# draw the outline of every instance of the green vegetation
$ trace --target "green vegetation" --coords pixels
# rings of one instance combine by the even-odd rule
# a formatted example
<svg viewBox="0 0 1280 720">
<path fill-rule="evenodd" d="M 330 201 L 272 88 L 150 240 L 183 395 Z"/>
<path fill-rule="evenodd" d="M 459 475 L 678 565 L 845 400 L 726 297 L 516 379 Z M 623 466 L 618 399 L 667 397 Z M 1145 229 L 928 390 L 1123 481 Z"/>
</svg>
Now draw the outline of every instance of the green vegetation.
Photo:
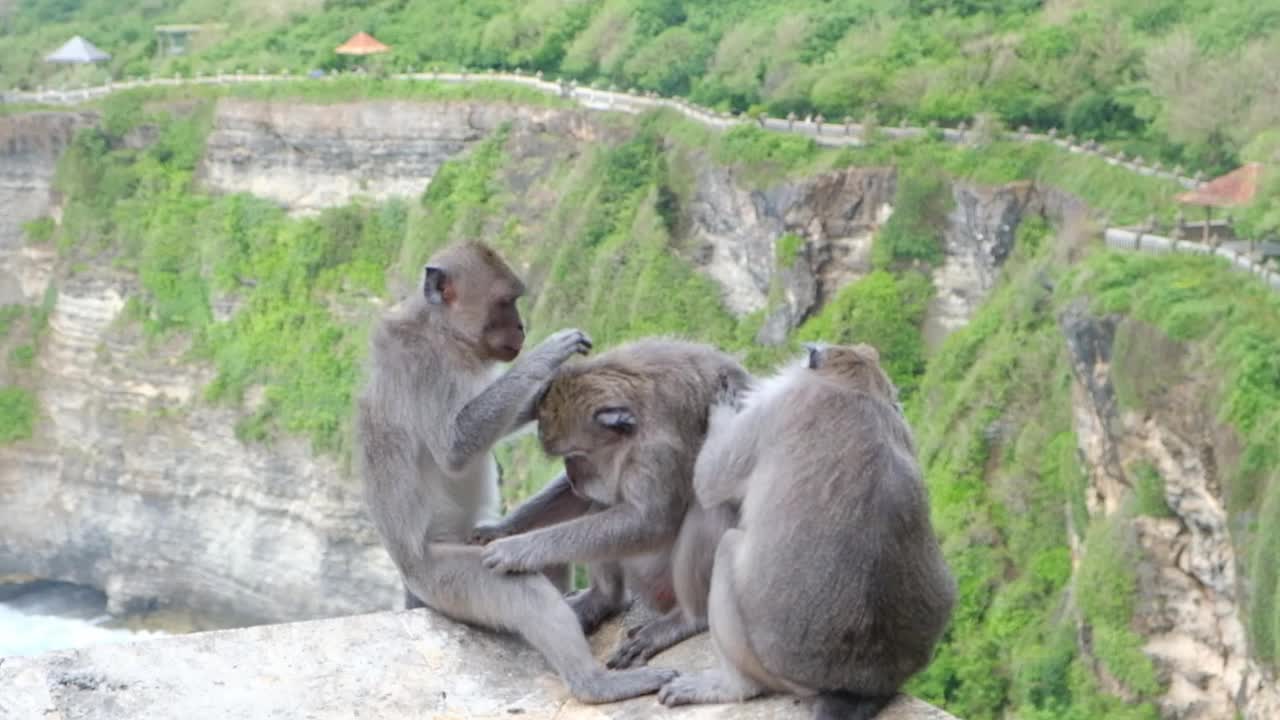
<svg viewBox="0 0 1280 720">
<path fill-rule="evenodd" d="M 23 225 L 23 229 L 28 241 L 34 244 L 41 244 L 47 242 L 51 237 L 55 228 L 55 224 L 52 218 L 44 217 L 27 222 Z"/>
<path fill-rule="evenodd" d="M 153 336 L 182 331 L 192 337 L 192 356 L 212 360 L 219 372 L 205 392 L 210 401 L 240 403 L 252 386 L 264 386 L 264 402 L 238 429 L 243 440 L 264 440 L 280 430 L 307 435 L 318 449 L 345 452 L 352 399 L 372 308 L 367 298 L 387 296 L 386 279 L 412 280 L 429 253 L 455 239 L 485 237 L 515 262 L 527 263 L 543 284 L 526 309 L 534 340 L 569 323 L 586 328 L 601 346 L 656 333 L 696 336 L 747 352 L 748 361 L 760 365 L 787 350 L 756 347 L 753 341 L 759 318 L 738 322 L 722 308 L 715 285 L 670 251 L 678 199 L 663 147 L 664 124 L 655 115 L 640 123 L 631 140 L 582 156 L 556 180 L 559 203 L 540 227 L 524 227 L 507 216 L 509 206 L 521 200 L 504 183 L 506 133 L 499 131 L 469 153 L 444 166 L 417 204 L 394 202 L 375 207 L 351 205 L 305 219 L 291 219 L 266 202 L 242 195 L 211 197 L 194 192 L 192 177 L 209 121 L 209 102 L 184 103 L 182 114 L 164 110 L 154 92 L 115 95 L 104 106 L 104 127 L 79 133 L 59 164 L 58 185 L 68 199 L 61 225 L 52 239 L 63 254 L 73 259 L 109 251 L 115 266 L 138 272 L 145 292 L 131 299 L 127 311 Z M 158 141 L 144 149 L 129 148 L 120 138 L 142 122 L 158 128 Z M 228 321 L 215 322 L 212 307 L 215 298 L 233 302 L 240 308 Z M 557 243 L 536 242 L 539 237 L 561 238 Z"/>
<path fill-rule="evenodd" d="M 25 344 L 14 347 L 10 354 L 10 358 L 16 367 L 23 368 L 28 368 L 32 365 L 35 355 L 35 347 L 29 344 Z"/>
<path fill-rule="evenodd" d="M 775 252 L 778 266 L 781 268 L 789 268 L 793 266 L 797 260 L 801 251 L 804 247 L 804 240 L 798 236 L 788 233 L 778 238 L 775 245 Z"/>
<path fill-rule="evenodd" d="M 375 71 L 425 67 L 515 68 L 690 97 L 697 102 L 734 111 L 765 109 L 776 115 L 821 113 L 830 120 L 875 114 L 881 122 L 958 123 L 988 112 L 1011 127 L 1027 125 L 1114 143 L 1129 152 L 1219 171 L 1230 167 L 1255 137 L 1274 126 L 1280 109 L 1268 87 L 1266 70 L 1280 45 L 1280 12 L 1269 3 L 1089 0 L 1066 5 L 1026 1 L 925 0 L 920 2 L 796 0 L 783 5 L 752 0 L 697 3 L 678 0 L 611 0 L 595 4 L 564 0 L 460 2 L 453 0 L 326 0 L 322 6 L 300 0 L 270 3 L 161 0 L 125 9 L 107 0 L 26 0 L 0 11 L 0 85 L 77 83 L 115 77 L 225 70 L 341 69 L 363 64 Z M 114 54 L 105 68 L 54 69 L 40 57 L 77 32 Z M 187 57 L 167 57 L 157 53 L 154 24 L 226 22 L 228 29 L 198 37 Z M 335 55 L 332 48 L 362 28 L 393 47 L 389 55 L 361 58 Z"/>
<path fill-rule="evenodd" d="M 1138 175 L 1090 156 L 1071 154 L 1047 143 L 1026 144 L 1013 142 L 995 142 L 978 149 L 967 149 L 927 138 L 903 141 L 882 142 L 866 147 L 843 149 L 830 161 L 833 166 L 892 165 L 924 174 L 942 172 L 951 177 L 991 185 L 1026 180 L 1033 180 L 1074 195 L 1116 225 L 1141 222 L 1151 215 L 1170 222 L 1177 211 L 1172 197 L 1183 190 L 1175 183 Z"/>
<path fill-rule="evenodd" d="M 1190 371 L 1146 330 L 1196 349 L 1221 376 L 1220 419 L 1238 433 L 1243 451 L 1220 468 L 1249 587 L 1249 633 L 1256 656 L 1280 658 L 1280 372 L 1280 299 L 1214 260 L 1095 252 L 1069 273 L 1063 243 L 1039 217 L 1024 220 L 996 291 L 972 320 L 927 358 L 919 330 L 934 289 L 925 273 L 942 258 L 938 235 L 954 178 L 985 184 L 1032 180 L 1073 193 L 1117 224 L 1172 214 L 1175 186 L 1045 145 L 992 141 L 976 152 L 930 138 L 828 152 L 811 141 L 743 126 L 720 135 L 668 112 L 609 119 L 598 143 L 557 154 L 538 178 L 538 200 L 517 179 L 530 165 L 506 127 L 445 165 L 419 198 L 370 206 L 356 203 L 301 220 L 249 195 L 205 196 L 192 182 L 216 96 L 324 102 L 374 98 L 471 99 L 552 104 L 560 101 L 501 84 L 459 86 L 367 79 L 125 92 L 103 102 L 104 127 L 79 134 L 59 166 L 58 187 L 67 198 L 61 226 L 37 220 L 26 228 L 32 241 L 54 243 L 69 267 L 105 261 L 139 276 L 143 288 L 127 308 L 149 337 L 189 336 L 192 356 L 217 367 L 205 398 L 237 405 L 262 390 L 262 402 L 237 430 L 245 441 L 265 441 L 281 431 L 304 435 L 321 451 L 346 453 L 351 404 L 374 302 L 399 294 L 431 253 L 454 239 L 485 238 L 524 271 L 533 290 L 522 306 L 534 343 L 562 326 L 582 326 L 602 348 L 646 334 L 686 335 L 741 353 L 753 369 L 768 369 L 794 348 L 756 345 L 764 312 L 737 319 L 723 308 L 716 285 L 689 265 L 682 224 L 699 167 L 720 162 L 749 188 L 851 165 L 898 167 L 897 210 L 873 243 L 875 271 L 838 291 L 792 338 L 874 343 L 900 387 L 917 434 L 936 526 L 962 591 L 955 617 L 933 664 L 908 689 L 964 718 L 1154 719 L 1159 684 L 1131 625 L 1136 584 L 1129 516 L 1089 517 L 1071 417 L 1070 374 L 1056 317 L 1068 301 L 1087 295 L 1098 311 L 1124 314 L 1113 371 L 1121 405 L 1136 410 L 1157 401 L 1172 375 Z M 837 23 L 824 2 L 782 16 L 773 5 L 735 0 L 717 5 L 626 0 L 603 3 L 357 3 L 333 0 L 320 12 L 268 21 L 167 67 L 282 57 L 293 67 L 342 64 L 327 51 L 359 21 L 397 48 L 390 63 L 461 62 L 539 68 L 683 92 L 726 107 L 864 114 L 874 101 L 881 119 L 962 119 L 995 103 L 1005 122 L 1054 125 L 1212 167 L 1230 160 L 1236 141 L 1200 144 L 1176 139 L 1157 91 L 1139 83 L 1142 56 L 1169 27 L 1199 19 L 1204 52 L 1223 60 L 1238 51 L 1215 41 L 1211 28 L 1233 11 L 1262 37 L 1271 16 L 1231 1 L 1224 10 L 1094 1 L 1052 23 L 1034 3 L 914 2 L 895 10 L 872 0 Z M 555 468 L 528 439 L 501 451 L 508 500 L 522 498 Z M 0 438 L 28 437 L 38 411 L 29 393 L 10 387 L 0 392 Z M 1132 513 L 1166 515 L 1162 480 L 1151 466 L 1135 465 Z M 776 240 L 777 264 L 789 267 L 801 257 L 803 238 L 786 234 Z M 1093 668 L 1100 667 L 1139 699 L 1131 704 L 1104 693 Z M 142 123 L 156 126 L 158 141 L 141 149 L 124 144 L 124 135 Z M 15 367 L 31 363 L 39 340 L 14 339 L 8 356 Z M 93 17 L 100 0 L 52 16 L 53 24 Z M 982 82 L 949 82 L 980 62 L 994 69 Z M 150 50 L 118 55 L 118 70 L 149 64 Z M 31 0 L 9 19 L 19 24 L 53 6 Z M 406 30 L 429 7 L 440 34 Z M 1090 84 L 1086 94 L 1070 79 L 1043 67 L 1078 69 Z M 36 338 L 52 306 L 52 294 L 30 316 Z M 1074 577 L 1069 539 L 1074 531 L 1085 548 Z M 237 308 L 229 320 L 215 321 L 214 305 Z M 0 329 L 21 318 L 21 310 L 4 310 Z M 1088 643 L 1077 643 L 1078 623 L 1088 628 Z M 155 13 L 179 12 L 161 0 Z"/>
<path fill-rule="evenodd" d="M 934 522 L 961 591 L 952 625 L 931 666 L 912 683 L 910 690 L 964 718 L 995 718 L 1014 708 L 1025 714 L 1068 707 L 1076 700 L 1062 670 L 1076 660 L 1074 644 L 1060 650 L 1061 657 L 1041 657 L 1053 636 L 1057 605 L 1071 575 L 1062 503 L 1078 482 L 1066 395 L 1069 379 L 1045 290 L 1034 280 L 1035 271 L 1049 267 L 1047 261 L 1025 256 L 1020 246 L 1006 269 L 1007 280 L 965 328 L 949 337 L 931 361 L 907 410 L 915 426 L 933 509 Z M 1037 662 L 1022 662 L 1026 656 L 1037 656 Z M 992 467 L 1000 476 L 988 477 Z"/>
<path fill-rule="evenodd" d="M 946 215 L 954 206 L 949 180 L 938 172 L 912 168 L 900 169 L 894 203 L 894 213 L 875 238 L 872 256 L 873 265 L 879 268 L 888 268 L 899 264 L 920 262 L 927 266 L 937 264 L 943 257 L 941 230 L 945 225 Z"/>
<path fill-rule="evenodd" d="M 1134 612 L 1137 584 L 1135 567 L 1139 550 L 1123 512 L 1093 522 L 1086 535 L 1082 562 L 1075 578 L 1076 598 L 1083 619 L 1090 628 L 1093 654 L 1120 684 L 1143 699 L 1150 699 L 1159 689 L 1152 663 L 1141 651 L 1142 639 L 1130 627 Z"/>
<path fill-rule="evenodd" d="M 37 414 L 36 399 L 25 389 L 12 386 L 0 387 L 0 445 L 31 438 Z"/>
<path fill-rule="evenodd" d="M 363 332 L 336 319 L 329 306 L 359 305 L 359 299 L 384 292 L 384 271 L 398 247 L 407 217 L 404 206 L 393 204 L 377 208 L 348 207 L 305 220 L 289 221 L 277 208 L 248 196 L 208 197 L 192 192 L 192 175 L 201 152 L 208 119 L 207 103 L 184 117 L 145 114 L 142 94 L 118 96 L 107 109 L 104 130 L 87 130 L 78 135 L 59 164 L 58 183 L 69 199 L 56 243 L 65 254 L 79 256 L 112 249 L 116 266 L 137 272 L 147 292 L 132 299 L 128 310 L 152 336 L 180 330 L 193 336 L 193 355 L 213 360 L 220 371 L 207 391 L 209 399 L 239 401 L 253 384 L 266 385 L 265 402 L 239 430 L 244 438 L 262 438 L 275 428 L 308 435 L 320 449 L 342 449 L 351 405 L 351 394 L 364 348 Z M 134 150 L 118 142 L 121 135 L 139 121 L 157 124 L 158 141 L 144 150 Z M 214 322 L 210 302 L 217 296 L 240 302 L 242 309 L 225 323 Z"/>
<path fill-rule="evenodd" d="M 878 349 L 885 368 L 905 399 L 913 393 L 925 366 L 923 342 L 920 330 L 933 289 L 927 276 L 910 270 L 896 276 L 884 271 L 876 271 L 846 286 L 815 316 L 798 329 L 797 337 L 802 340 L 822 340 L 835 343 L 867 342 Z"/>
<path fill-rule="evenodd" d="M 0 307 L 0 340 L 8 335 L 14 323 L 23 316 L 25 309 L 22 305 L 6 305 Z"/>
<path fill-rule="evenodd" d="M 740 124 L 719 136 L 714 145 L 713 158 L 722 163 L 770 168 L 784 171 L 797 169 L 813 161 L 819 155 L 819 146 L 810 138 L 764 130 L 754 125 Z"/>
<path fill-rule="evenodd" d="M 1135 505 L 1134 509 L 1137 514 L 1154 517 L 1170 517 L 1174 515 L 1169 507 L 1165 493 L 1165 482 L 1155 467 L 1148 462 L 1143 462 L 1129 469 L 1128 474 L 1132 479 L 1135 498 Z"/>
<path fill-rule="evenodd" d="M 1135 691 L 1150 692 L 1150 664 L 1125 635 L 1133 601 L 1132 573 L 1108 579 L 1108 591 L 1128 614 L 1081 603 L 1078 616 L 1104 641 L 1085 656 L 1075 642 L 1076 613 L 1070 611 L 1072 576 L 1066 508 L 1071 509 L 1071 527 L 1086 528 L 1091 522 L 1083 504 L 1084 484 L 1071 423 L 1070 374 L 1055 314 L 1072 296 L 1061 287 L 1051 292 L 1048 284 L 1061 275 L 1060 259 L 1045 223 L 1033 218 L 1020 227 L 1014 252 L 1003 270 L 1004 281 L 967 327 L 950 335 L 928 364 L 917 391 L 906 405 L 917 434 L 936 526 L 960 588 L 960 598 L 951 626 L 933 662 L 908 689 L 962 717 L 978 719 L 1014 716 L 1037 719 L 1114 717 L 1153 719 L 1158 715 L 1150 702 L 1130 704 L 1102 692 L 1090 668 L 1096 658 Z M 1103 551 L 1089 553 L 1086 565 L 1107 570 L 1114 559 Z"/>
</svg>

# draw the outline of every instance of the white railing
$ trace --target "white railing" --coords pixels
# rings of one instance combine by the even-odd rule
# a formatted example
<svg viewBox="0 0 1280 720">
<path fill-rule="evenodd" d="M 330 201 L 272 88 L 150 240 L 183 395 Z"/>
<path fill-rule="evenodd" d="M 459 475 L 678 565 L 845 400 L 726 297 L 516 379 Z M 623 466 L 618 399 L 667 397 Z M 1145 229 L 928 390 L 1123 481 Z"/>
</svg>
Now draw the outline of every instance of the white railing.
<svg viewBox="0 0 1280 720">
<path fill-rule="evenodd" d="M 1280 290 L 1280 273 L 1252 257 L 1246 252 L 1220 245 L 1215 247 L 1201 242 L 1174 239 L 1130 229 L 1108 228 L 1104 233 L 1106 244 L 1110 247 L 1127 250 L 1157 253 L 1186 253 L 1206 255 L 1216 255 L 1227 259 L 1235 270 L 1246 272 L 1256 275 L 1273 289 Z"/>
<path fill-rule="evenodd" d="M 605 90 L 559 81 L 544 80 L 541 73 L 532 75 L 518 71 L 512 72 L 422 72 L 391 75 L 397 79 L 459 83 L 495 81 L 520 85 L 570 99 L 589 109 L 635 113 L 659 107 L 669 108 L 708 127 L 721 129 L 744 123 L 756 123 L 765 129 L 807 136 L 824 145 L 835 146 L 863 144 L 867 128 L 846 118 L 840 122 L 825 121 L 821 118 L 769 117 L 750 118 L 742 114 L 734 115 L 695 105 L 681 98 L 668 98 L 636 91 Z M 21 103 L 63 105 L 76 104 L 103 97 L 112 93 L 142 87 L 189 85 L 216 85 L 309 80 L 309 75 L 261 72 L 254 74 L 238 73 L 228 74 L 142 78 L 77 89 L 43 89 L 35 91 L 11 91 L 0 93 L 0 103 Z M 1136 174 L 1175 182 L 1187 188 L 1199 187 L 1203 178 L 1182 175 L 1179 168 L 1170 169 L 1135 158 L 1126 158 L 1123 153 L 1109 154 L 1093 143 L 1080 143 L 1071 137 L 1059 137 L 1056 132 L 1033 133 L 1024 129 L 1003 133 L 1004 138 L 1022 142 L 1048 142 L 1070 153 L 1088 155 Z M 919 137 L 934 132 L 949 142 L 963 142 L 976 132 L 962 125 L 956 128 L 934 128 L 877 126 L 876 132 L 892 139 Z M 321 79 L 340 77 L 329 73 Z"/>
</svg>

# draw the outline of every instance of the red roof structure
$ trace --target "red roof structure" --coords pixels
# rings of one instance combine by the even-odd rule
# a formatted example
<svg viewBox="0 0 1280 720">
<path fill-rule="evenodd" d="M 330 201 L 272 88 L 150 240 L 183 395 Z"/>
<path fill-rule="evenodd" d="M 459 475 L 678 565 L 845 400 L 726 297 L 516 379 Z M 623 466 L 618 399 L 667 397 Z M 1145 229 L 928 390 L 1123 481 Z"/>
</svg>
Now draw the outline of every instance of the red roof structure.
<svg viewBox="0 0 1280 720">
<path fill-rule="evenodd" d="M 377 40 L 367 33 L 362 31 L 354 35 L 341 45 L 334 49 L 337 54 L 357 55 L 366 55 L 387 52 L 390 48 Z"/>
<path fill-rule="evenodd" d="M 1256 194 L 1262 172 L 1262 163 L 1250 162 L 1193 190 L 1179 194 L 1174 198 L 1179 202 L 1210 207 L 1237 207 L 1249 204 Z"/>
</svg>

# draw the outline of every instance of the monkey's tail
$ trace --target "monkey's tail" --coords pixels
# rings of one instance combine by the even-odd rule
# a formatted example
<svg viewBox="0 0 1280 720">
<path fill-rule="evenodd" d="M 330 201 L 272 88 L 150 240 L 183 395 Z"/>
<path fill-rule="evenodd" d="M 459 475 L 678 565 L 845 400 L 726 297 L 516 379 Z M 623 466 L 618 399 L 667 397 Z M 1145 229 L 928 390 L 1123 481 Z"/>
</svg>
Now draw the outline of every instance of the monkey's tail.
<svg viewBox="0 0 1280 720">
<path fill-rule="evenodd" d="M 872 720 L 894 699 L 895 695 L 879 696 L 860 695 L 841 691 L 820 693 L 815 704 L 814 720 Z"/>
</svg>

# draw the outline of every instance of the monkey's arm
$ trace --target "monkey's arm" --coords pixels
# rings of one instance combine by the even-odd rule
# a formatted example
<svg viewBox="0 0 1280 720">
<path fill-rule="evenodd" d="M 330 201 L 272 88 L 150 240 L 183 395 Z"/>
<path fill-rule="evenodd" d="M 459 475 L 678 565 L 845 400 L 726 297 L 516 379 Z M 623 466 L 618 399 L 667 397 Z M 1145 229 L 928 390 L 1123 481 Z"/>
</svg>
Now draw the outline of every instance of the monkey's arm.
<svg viewBox="0 0 1280 720">
<path fill-rule="evenodd" d="M 608 560 L 655 550 L 670 540 L 678 532 L 681 513 L 650 510 L 623 504 L 544 528 L 494 541 L 485 547 L 484 566 L 499 572 L 525 572 L 539 570 L 548 566 L 577 562 L 584 563 Z M 674 521 L 669 520 L 663 515 L 669 515 Z"/>
<path fill-rule="evenodd" d="M 591 340 L 578 330 L 564 330 L 553 334 L 475 397 L 471 399 L 449 420 L 441 438 L 428 441 L 444 447 L 431 447 L 447 472 L 458 474 L 478 457 L 486 453 L 500 440 L 528 421 L 528 409 L 562 363 L 575 353 L 586 353 L 591 347 Z"/>
<path fill-rule="evenodd" d="M 754 414 L 749 412 L 732 415 L 730 408 L 718 406 L 713 408 L 708 435 L 695 463 L 694 488 L 699 504 L 705 508 L 711 508 L 726 502 L 741 503 L 745 490 L 745 481 L 754 469 L 761 436 L 760 423 L 755 421 Z"/>
<path fill-rule="evenodd" d="M 500 520 L 494 523 L 477 526 L 473 535 L 473 542 L 487 542 L 497 538 L 524 532 L 531 529 L 559 523 L 582 515 L 589 511 L 592 502 L 575 494 L 566 473 L 562 473 Z"/>
<path fill-rule="evenodd" d="M 502 376 L 465 404 L 450 421 L 440 439 L 444 447 L 432 448 L 442 459 L 445 470 L 451 473 L 461 472 L 477 458 L 489 452 L 496 443 L 519 427 L 523 408 L 528 406 L 543 384 L 541 379 L 514 368 Z"/>
</svg>

